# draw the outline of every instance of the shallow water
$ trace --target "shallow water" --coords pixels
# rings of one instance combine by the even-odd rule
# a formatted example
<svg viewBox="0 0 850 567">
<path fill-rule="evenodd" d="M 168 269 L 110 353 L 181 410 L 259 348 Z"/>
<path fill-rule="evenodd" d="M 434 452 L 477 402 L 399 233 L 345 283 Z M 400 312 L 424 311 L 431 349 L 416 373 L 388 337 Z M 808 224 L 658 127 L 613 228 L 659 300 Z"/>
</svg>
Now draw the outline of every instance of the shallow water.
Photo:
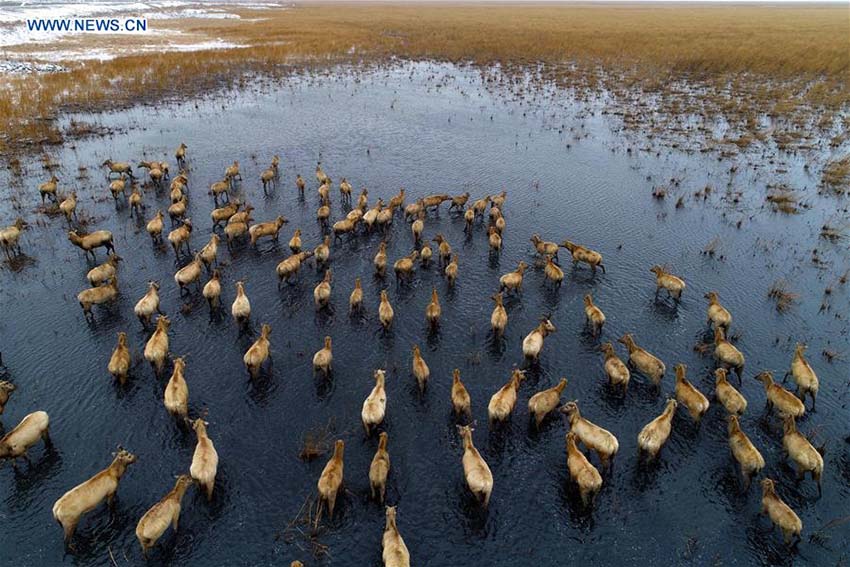
<svg viewBox="0 0 850 567">
<path fill-rule="evenodd" d="M 148 336 L 131 312 L 150 278 L 161 281 L 162 308 L 171 318 L 171 352 L 186 357 L 192 415 L 205 410 L 221 463 L 212 504 L 194 489 L 184 499 L 179 534 L 167 533 L 151 559 L 182 564 L 283 564 L 380 565 L 384 508 L 369 500 L 368 470 L 378 437 L 365 438 L 358 416 L 376 368 L 388 368 L 389 504 L 398 506 L 398 524 L 416 566 L 554 564 L 575 560 L 598 563 L 837 563 L 850 552 L 847 524 L 824 531 L 826 542 L 809 542 L 809 535 L 846 512 L 850 503 L 846 360 L 826 361 L 822 350 L 848 353 L 846 288 L 835 282 L 847 267 L 846 244 L 818 240 L 819 227 L 845 213 L 835 198 L 817 195 L 817 172 L 805 171 L 803 158 L 758 151 L 733 160 L 669 149 L 621 129 L 614 116 L 601 114 L 602 99 L 578 103 L 549 92 L 520 98 L 499 94 L 472 71 L 423 63 L 355 75 L 345 71 L 160 107 L 143 107 L 93 118 L 116 134 L 77 142 L 56 153 L 63 189 L 78 188 L 79 210 L 116 235 L 121 293 L 117 305 L 95 308 L 95 323 L 87 324 L 75 298 L 92 264 L 65 240 L 66 220 L 36 215 L 37 185 L 45 176 L 38 162 L 28 162 L 23 183 L 0 173 L 0 196 L 14 196 L 33 225 L 21 239 L 27 259 L 0 269 L 0 349 L 17 389 L 0 421 L 7 431 L 31 410 L 49 411 L 54 448 L 32 448 L 33 468 L 0 467 L 0 564 L 101 564 L 141 562 L 134 524 L 190 465 L 195 437 L 170 419 L 161 402 L 166 377 L 158 380 L 140 355 Z M 319 158 L 333 180 L 333 219 L 344 215 L 336 187 L 340 177 L 386 201 L 404 185 L 410 198 L 436 192 L 485 194 L 507 189 L 505 246 L 499 256 L 490 256 L 483 225 L 466 237 L 461 219 L 442 210 L 426 219 L 426 236 L 443 233 L 460 256 L 460 276 L 451 290 L 435 265 L 417 271 L 411 285 L 372 278 L 372 263 L 381 235 L 362 236 L 332 245 L 333 308 L 316 314 L 311 291 L 321 277 L 310 260 L 295 284 L 278 290 L 274 271 L 296 226 L 302 228 L 305 249 L 318 245 L 314 167 Z M 225 313 L 212 318 L 199 292 L 181 298 L 172 277 L 177 266 L 171 249 L 156 248 L 125 206 L 115 207 L 97 165 L 105 160 L 170 159 L 180 140 L 190 146 L 192 246 L 199 249 L 211 234 L 209 186 L 234 158 L 242 163 L 242 192 L 261 222 L 282 214 L 288 218 L 277 245 L 221 247 Z M 636 435 L 673 393 L 672 365 L 685 362 L 690 380 L 711 398 L 714 362 L 693 350 L 706 335 L 704 292 L 715 289 L 734 316 L 733 333 L 747 360 L 742 389 L 750 404 L 741 424 L 768 461 L 765 471 L 804 522 L 803 542 L 791 553 L 759 512 L 760 489 L 741 494 L 727 443 L 723 408 L 714 403 L 698 428 L 682 410 L 656 466 L 637 466 Z M 822 499 L 810 479 L 798 485 L 781 451 L 781 429 L 765 412 L 763 388 L 752 377 L 762 369 L 785 373 L 796 341 L 804 342 L 822 384 L 817 409 L 799 424 L 827 446 Z M 621 450 L 591 513 L 582 512 L 566 469 L 563 422 L 551 417 L 537 433 L 528 425 L 527 399 L 565 376 L 570 380 L 562 399 L 578 399 L 583 415 L 617 435 Z M 305 464 L 298 457 L 304 434 L 330 422 L 346 444 L 346 494 L 317 539 L 330 551 L 320 562 L 310 557 L 308 540 L 285 530 L 314 489 L 327 456 Z M 548 288 L 539 266 L 528 271 L 522 296 L 508 300 L 509 326 L 503 341 L 493 341 L 488 322 L 499 275 L 535 258 L 528 238 L 536 231 L 549 240 L 573 239 L 603 252 L 607 274 L 570 267 L 562 250 L 567 279 L 560 291 Z M 121 482 L 114 516 L 102 507 L 84 517 L 76 534 L 77 553 L 64 555 L 60 530 L 49 512 L 57 497 L 107 465 L 118 443 L 140 457 Z M 459 368 L 473 399 L 476 444 L 494 473 L 495 487 L 489 511 L 479 511 L 466 490 L 449 398 L 452 369 Z M 624 400 L 606 388 L 598 346 L 627 332 L 669 365 L 660 394 L 637 375 Z M 490 429 L 486 402 L 522 361 L 521 340 L 546 313 L 557 327 L 529 372 L 510 423 Z M 249 382 L 241 359 L 263 321 L 272 324 L 273 368 L 257 381 Z M 117 388 L 105 370 L 118 331 L 126 330 L 137 362 L 128 388 Z M 810 209 L 790 217 L 763 207 L 766 183 L 779 181 L 801 191 Z M 653 264 L 666 264 L 689 282 L 682 304 L 654 298 Z M 252 331 L 241 335 L 228 314 L 237 279 L 243 279 L 252 305 Z M 609 318 L 600 339 L 584 330 L 582 295 L 590 292 Z M 326 334 L 334 338 L 333 379 L 314 378 L 310 361 Z M 410 370 L 410 350 L 419 343 L 432 374 L 427 393 L 420 397 Z M 388 240 L 390 263 L 413 248 L 409 225 L 397 217 Z M 787 312 L 778 314 L 766 291 L 779 278 L 801 296 Z M 283 157 L 280 184 L 264 197 L 257 178 L 275 152 Z M 440 295 L 444 314 L 438 334 L 428 334 L 423 316 L 433 285 Z M 377 321 L 378 295 L 386 287 L 397 314 L 387 335 Z M 365 316 L 348 317 L 347 298 L 357 276 L 364 280 Z M 652 200 L 650 188 L 674 177 L 682 180 L 665 201 Z M 146 216 L 168 205 L 168 193 L 149 191 Z M 303 201 L 293 186 L 297 172 L 309 182 Z M 826 286 L 834 286 L 829 311 L 818 313 Z M 705 202 L 689 196 L 708 184 L 715 190 Z M 699 252 L 718 236 L 720 244 L 714 258 Z M 828 267 L 818 268 L 809 259 L 815 246 Z M 18 214 L 7 207 L 0 215 L 5 226 Z M 727 187 L 744 193 L 737 204 L 726 193 Z M 80 164 L 90 168 L 87 179 L 75 179 Z"/>
</svg>

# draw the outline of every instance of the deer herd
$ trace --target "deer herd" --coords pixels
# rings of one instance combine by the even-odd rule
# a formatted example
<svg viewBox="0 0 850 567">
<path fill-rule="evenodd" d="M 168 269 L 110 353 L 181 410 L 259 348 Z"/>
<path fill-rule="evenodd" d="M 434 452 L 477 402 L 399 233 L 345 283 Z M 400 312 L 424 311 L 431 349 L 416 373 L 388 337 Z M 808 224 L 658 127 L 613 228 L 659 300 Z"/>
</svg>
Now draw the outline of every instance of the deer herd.
<svg viewBox="0 0 850 567">
<path fill-rule="evenodd" d="M 372 262 L 376 276 L 384 277 L 388 263 L 386 239 L 398 212 L 410 223 L 415 248 L 391 264 L 400 286 L 411 279 L 419 266 L 436 262 L 450 287 L 462 276 L 462 262 L 443 233 L 426 239 L 428 213 L 449 200 L 449 210 L 462 216 L 467 231 L 486 223 L 491 253 L 499 254 L 506 233 L 504 213 L 507 193 L 483 196 L 467 207 L 471 195 L 433 194 L 408 203 L 405 190 L 369 208 L 369 191 L 364 188 L 346 217 L 330 224 L 331 180 L 319 163 L 316 167 L 319 203 L 316 217 L 327 235 L 315 248 L 305 249 L 301 228 L 296 228 L 288 243 L 291 254 L 275 266 L 279 287 L 298 277 L 300 268 L 311 259 L 325 271 L 313 294 L 316 310 L 328 308 L 336 283 L 328 266 L 335 242 L 379 230 L 384 235 Z M 715 399 L 726 409 L 729 450 L 739 467 L 743 491 L 765 467 L 765 460 L 740 423 L 748 402 L 728 378 L 732 370 L 741 384 L 745 359 L 727 336 L 733 317 L 714 291 L 707 292 L 707 324 L 714 332 L 715 390 L 709 397 L 688 380 L 684 364 L 675 365 L 674 393 L 660 414 L 649 421 L 636 436 L 640 459 L 655 460 L 672 434 L 674 415 L 680 405 L 697 425 Z M 184 495 L 194 484 L 212 501 L 219 458 L 203 417 L 189 418 L 185 359 L 172 356 L 169 347 L 170 318 L 160 309 L 160 282 L 151 280 L 133 312 L 150 334 L 143 355 L 159 377 L 170 363 L 174 369 L 162 395 L 166 411 L 195 432 L 197 443 L 188 473 L 177 476 L 173 488 L 140 518 L 135 532 L 145 555 L 170 526 L 176 531 Z M 576 401 L 560 402 L 569 380 L 562 378 L 555 386 L 532 394 L 527 401 L 532 428 L 540 428 L 551 415 L 562 415 L 569 430 L 565 437 L 568 474 L 584 508 L 589 510 L 611 472 L 620 445 L 615 434 L 584 417 Z M 168 187 L 172 204 L 169 211 L 173 228 L 165 235 L 176 257 L 189 259 L 173 276 L 181 294 L 190 292 L 194 284 L 213 310 L 221 309 L 222 272 L 218 260 L 220 236 L 214 232 L 200 251 L 192 253 L 193 221 L 187 216 L 189 199 L 188 146 L 181 144 L 174 155 L 181 170 Z M 766 402 L 781 424 L 783 449 L 802 479 L 809 472 L 820 493 L 824 463 L 822 455 L 798 429 L 796 421 L 805 415 L 807 396 L 814 412 L 819 378 L 805 356 L 805 344 L 797 345 L 787 373 L 798 386 L 795 395 L 765 371 L 755 376 L 764 386 Z M 211 215 L 213 230 L 222 223 L 228 248 L 246 237 L 252 246 L 265 237 L 277 240 L 286 217 L 253 224 L 253 208 L 235 195 L 242 177 L 238 160 L 208 190 L 216 205 Z M 138 457 L 120 446 L 109 466 L 64 494 L 52 508 L 69 547 L 79 520 L 105 500 L 111 507 L 122 478 Z M 94 306 L 115 302 L 119 294 L 120 262 L 110 230 L 69 231 L 66 238 L 93 260 L 99 247 L 107 250 L 107 261 L 87 271 L 88 287 L 76 295 L 86 318 L 94 322 Z M 489 465 L 474 444 L 470 396 L 456 368 L 452 379 L 451 402 L 462 447 L 461 462 L 467 488 L 479 505 L 486 508 L 494 495 L 494 478 Z M 626 334 L 617 340 L 628 350 L 625 363 L 611 342 L 600 343 L 600 366 L 613 390 L 625 396 L 633 373 L 639 374 L 659 393 L 666 374 L 666 364 Z M 374 386 L 363 403 L 361 418 L 366 437 L 378 434 L 379 444 L 368 473 L 372 497 L 383 504 L 391 468 L 387 432 L 382 430 L 388 398 L 385 369 L 375 369 Z M 532 234 L 533 253 L 548 281 L 560 288 L 565 276 L 557 254 L 562 247 L 570 254 L 573 269 L 590 269 L 593 278 L 607 273 L 601 253 L 566 239 L 560 244 Z M 140 187 L 131 164 L 106 160 L 108 188 L 115 199 L 122 198 L 128 181 L 135 200 L 131 215 L 144 210 L 145 189 L 164 190 L 170 177 L 166 162 L 141 162 L 137 167 L 145 170 L 150 182 Z M 35 410 L 0 440 L 0 460 L 29 460 L 27 451 L 41 440 L 50 444 L 48 414 Z M 799 539 L 803 523 L 778 493 L 788 489 L 765 477 L 761 482 L 762 510 L 782 532 L 786 542 Z M 345 442 L 339 438 L 317 484 L 320 504 L 332 518 L 344 479 Z M 520 261 L 514 270 L 499 277 L 490 324 L 495 337 L 503 336 L 510 319 L 503 301 L 506 295 L 521 297 L 528 263 Z M 516 367 L 502 387 L 494 392 L 487 406 L 490 428 L 512 417 L 527 371 Z M 388 506 L 382 543 L 385 566 L 410 565 L 410 554 L 398 528 L 396 507 Z M 271 355 L 272 327 L 264 322 L 260 336 L 244 354 L 244 364 L 251 377 L 259 376 Z M 521 341 L 525 366 L 539 360 L 547 337 L 558 330 L 547 315 Z M 70 224 L 77 214 L 77 194 L 72 190 L 60 198 L 59 179 L 54 176 L 37 187 L 42 201 L 53 200 Z M 106 370 L 122 385 L 130 378 L 131 364 L 127 333 L 121 331 Z M 685 281 L 662 266 L 653 266 L 656 297 L 663 289 L 669 301 L 680 302 L 686 289 Z M 29 224 L 22 217 L 0 231 L 0 244 L 9 260 L 22 253 L 21 240 Z M 245 326 L 253 315 L 245 281 L 236 281 L 231 313 L 237 326 Z M 606 321 L 603 310 L 588 293 L 584 296 L 585 321 L 593 338 L 601 333 Z M 432 377 L 418 345 L 412 349 L 411 372 L 423 396 Z M 314 372 L 330 374 L 333 368 L 333 341 L 329 335 L 313 358 Z M 395 314 L 387 288 L 381 290 L 377 314 L 385 333 L 390 331 Z M 433 287 L 424 317 L 429 328 L 439 327 L 442 313 L 437 287 Z M 264 194 L 278 185 L 281 159 L 277 155 L 259 177 Z M 146 232 L 160 246 L 165 225 L 161 208 L 146 221 Z M 354 280 L 348 308 L 353 313 L 363 309 L 361 278 Z M 16 386 L 0 381 L 0 415 L 13 396 Z M 344 177 L 339 187 L 342 202 L 352 203 L 352 186 Z M 299 174 L 294 187 L 303 196 L 307 184 Z"/>
</svg>

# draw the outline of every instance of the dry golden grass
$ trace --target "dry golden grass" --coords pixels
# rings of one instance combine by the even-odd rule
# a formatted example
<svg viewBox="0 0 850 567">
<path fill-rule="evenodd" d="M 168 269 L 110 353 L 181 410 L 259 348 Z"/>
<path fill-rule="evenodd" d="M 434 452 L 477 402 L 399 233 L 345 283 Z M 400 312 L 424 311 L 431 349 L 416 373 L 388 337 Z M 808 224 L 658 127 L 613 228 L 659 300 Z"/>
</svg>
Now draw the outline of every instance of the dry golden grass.
<svg viewBox="0 0 850 567">
<path fill-rule="evenodd" d="M 765 198 L 775 211 L 782 212 L 788 214 L 795 214 L 799 212 L 798 202 L 799 198 L 795 192 L 784 186 L 770 188 Z"/>
<path fill-rule="evenodd" d="M 827 163 L 822 172 L 822 181 L 825 186 L 839 193 L 846 193 L 850 188 L 850 154 L 841 158 L 835 159 Z"/>
<path fill-rule="evenodd" d="M 337 62 L 384 63 L 392 56 L 413 59 L 431 59 L 485 65 L 499 63 L 508 74 L 542 62 L 541 79 L 566 86 L 594 89 L 603 86 L 617 93 L 658 92 L 670 111 L 686 112 L 694 110 L 731 116 L 747 126 L 735 142 L 741 148 L 764 135 L 757 130 L 754 112 L 790 118 L 811 107 L 825 114 L 821 121 L 826 128 L 832 115 L 850 101 L 850 57 L 847 50 L 847 14 L 845 5 L 726 5 L 642 4 L 638 5 L 550 4 L 531 5 L 365 4 L 302 4 L 287 10 L 240 11 L 243 20 L 214 20 L 156 21 L 156 25 L 242 44 L 247 48 L 199 52 L 128 56 L 110 61 L 78 63 L 69 73 L 13 78 L 0 87 L 0 150 L 61 142 L 54 120 L 61 111 L 115 108 L 143 99 L 190 95 L 231 83 L 250 70 L 280 75 L 295 66 L 332 64 Z M 672 86 L 682 79 L 709 88 L 701 100 Z"/>
</svg>

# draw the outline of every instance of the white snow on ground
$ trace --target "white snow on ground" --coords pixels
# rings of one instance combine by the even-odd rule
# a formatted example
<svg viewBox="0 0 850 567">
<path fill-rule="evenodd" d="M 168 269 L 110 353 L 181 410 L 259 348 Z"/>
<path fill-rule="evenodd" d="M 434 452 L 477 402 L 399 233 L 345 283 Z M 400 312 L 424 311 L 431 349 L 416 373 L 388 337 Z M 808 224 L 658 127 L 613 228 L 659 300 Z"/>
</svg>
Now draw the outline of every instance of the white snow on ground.
<svg viewBox="0 0 850 567">
<path fill-rule="evenodd" d="M 237 47 L 240 45 L 220 40 L 211 40 L 195 43 L 161 44 L 138 45 L 129 50 L 120 50 L 103 48 L 55 51 L 29 51 L 26 55 L 27 59 L 50 62 L 95 60 L 106 61 L 128 53 L 150 53 L 166 51 L 187 52 L 214 49 L 223 49 Z M 0 61 L 0 73 L 2 73 L 4 61 Z M 17 61 L 11 60 L 6 62 L 10 64 Z"/>
</svg>

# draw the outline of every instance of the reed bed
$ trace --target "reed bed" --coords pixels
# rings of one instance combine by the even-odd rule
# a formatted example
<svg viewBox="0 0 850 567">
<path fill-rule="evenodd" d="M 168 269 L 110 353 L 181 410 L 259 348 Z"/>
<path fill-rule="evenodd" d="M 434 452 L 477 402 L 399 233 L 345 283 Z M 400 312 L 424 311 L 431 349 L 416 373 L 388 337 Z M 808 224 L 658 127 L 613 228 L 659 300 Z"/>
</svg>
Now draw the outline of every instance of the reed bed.
<svg viewBox="0 0 850 567">
<path fill-rule="evenodd" d="M 139 102 L 189 96 L 230 85 L 258 73 L 281 76 L 293 69 L 347 63 L 384 65 L 393 58 L 439 60 L 499 69 L 503 76 L 534 70 L 536 79 L 578 91 L 605 88 L 625 100 L 656 95 L 656 105 L 670 113 L 725 117 L 741 129 L 731 142 L 742 150 L 766 135 L 757 127 L 760 115 L 786 119 L 789 124 L 772 135 L 790 148 L 808 143 L 799 128 L 812 122 L 812 112 L 817 112 L 816 124 L 825 131 L 833 127 L 850 100 L 850 58 L 846 50 L 847 26 L 846 7 L 839 5 L 781 5 L 651 4 L 631 5 L 589 4 L 492 5 L 446 4 L 301 4 L 286 10 L 239 10 L 242 19 L 163 21 L 156 25 L 237 43 L 246 47 L 198 52 L 123 56 L 113 60 L 72 63 L 70 72 L 10 78 L 0 85 L 0 153 L 23 148 L 37 149 L 64 141 L 55 119 L 65 111 L 114 109 Z M 633 122 L 644 125 L 646 116 L 635 116 Z"/>
</svg>

